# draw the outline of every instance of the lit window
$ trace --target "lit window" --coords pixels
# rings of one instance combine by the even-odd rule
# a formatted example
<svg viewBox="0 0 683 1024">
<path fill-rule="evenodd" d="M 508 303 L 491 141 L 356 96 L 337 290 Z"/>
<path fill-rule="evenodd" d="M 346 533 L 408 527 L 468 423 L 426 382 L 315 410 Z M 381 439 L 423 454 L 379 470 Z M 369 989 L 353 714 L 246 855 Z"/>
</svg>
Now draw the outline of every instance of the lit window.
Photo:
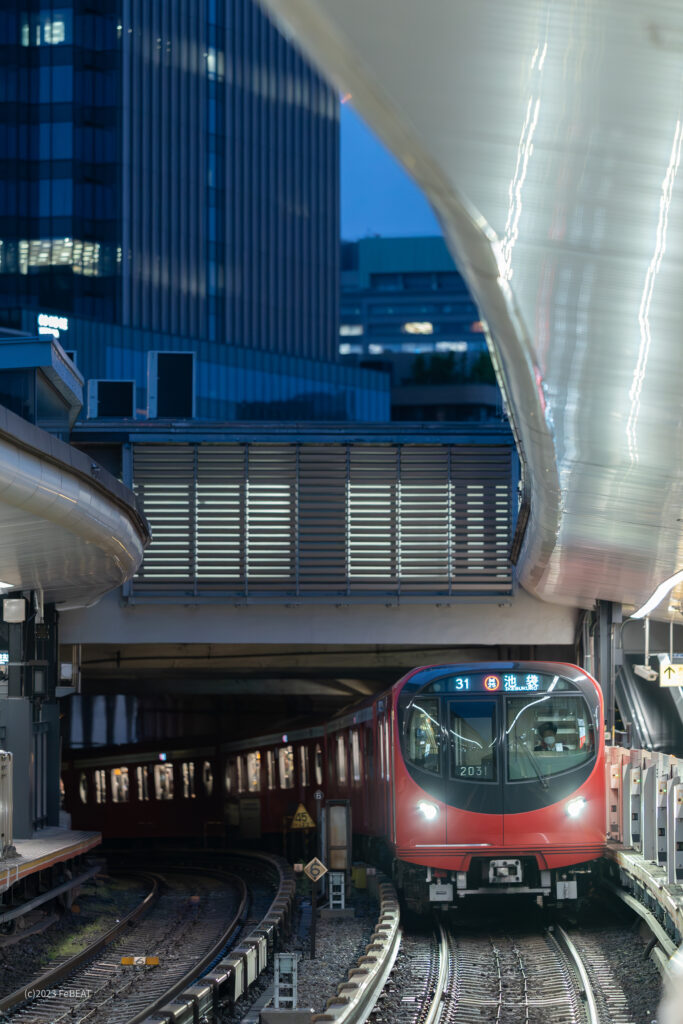
<svg viewBox="0 0 683 1024">
<path fill-rule="evenodd" d="M 106 773 L 104 769 L 96 769 L 94 772 L 95 794 L 96 803 L 101 804 L 106 803 Z"/>
<path fill-rule="evenodd" d="M 266 755 L 267 775 L 267 785 L 269 790 L 277 789 L 276 779 L 276 775 L 275 752 L 272 750 L 268 750 Z"/>
<path fill-rule="evenodd" d="M 204 789 L 207 796 L 211 796 L 213 791 L 213 782 L 214 784 L 213 772 L 211 762 L 207 760 L 203 762 L 202 774 Z"/>
<path fill-rule="evenodd" d="M 244 757 L 239 754 L 236 760 L 237 780 L 237 790 L 239 794 L 246 790 L 246 777 Z"/>
<path fill-rule="evenodd" d="M 149 791 L 149 770 L 147 766 L 138 766 L 136 770 L 137 782 L 137 787 L 138 801 L 143 802 L 150 800 Z"/>
<path fill-rule="evenodd" d="M 343 735 L 338 735 L 336 744 L 337 752 L 337 779 L 340 785 L 346 784 L 347 778 L 347 770 L 346 749 Z"/>
<path fill-rule="evenodd" d="M 127 767 L 112 769 L 110 777 L 111 781 L 112 802 L 119 803 L 127 803 L 129 799 L 129 779 Z"/>
<path fill-rule="evenodd" d="M 82 803 L 87 805 L 88 795 L 88 791 L 87 776 L 85 772 L 81 772 L 79 782 L 79 795 Z"/>
<path fill-rule="evenodd" d="M 155 795 L 157 800 L 162 801 L 172 800 L 174 795 L 174 791 L 173 768 L 172 764 L 155 764 L 154 769 Z"/>
<path fill-rule="evenodd" d="M 247 772 L 248 788 L 249 792 L 259 792 L 261 788 L 261 758 L 259 750 L 247 755 Z"/>
<path fill-rule="evenodd" d="M 352 777 L 354 782 L 359 782 L 361 779 L 361 771 L 360 748 L 358 731 L 354 729 L 351 733 L 351 753 Z"/>
<path fill-rule="evenodd" d="M 309 768 L 308 749 L 304 744 L 299 747 L 300 771 L 300 784 L 303 786 L 309 786 Z"/>
<path fill-rule="evenodd" d="M 413 334 L 433 334 L 433 326 L 432 322 L 426 321 L 413 321 L 404 323 L 401 329 L 404 333 Z"/>
<path fill-rule="evenodd" d="M 370 343 L 368 346 L 368 353 L 372 355 L 378 355 L 384 353 L 384 346 L 376 343 Z"/>
<path fill-rule="evenodd" d="M 338 351 L 340 355 L 348 355 L 355 354 L 359 355 L 363 353 L 363 348 L 361 344 L 352 344 L 347 342 L 343 342 L 338 345 Z"/>
<path fill-rule="evenodd" d="M 229 794 L 236 791 L 237 775 L 236 765 L 233 759 L 226 764 L 224 780 L 226 793 Z"/>
<path fill-rule="evenodd" d="M 316 783 L 319 787 L 323 782 L 323 753 L 320 744 L 316 744 L 315 751 L 315 771 Z"/>
<path fill-rule="evenodd" d="M 194 775 L 195 767 L 193 762 L 183 762 L 181 767 L 183 784 L 183 797 L 186 799 L 194 799 L 196 795 L 194 781 Z"/>
<path fill-rule="evenodd" d="M 358 336 L 363 335 L 364 329 L 362 324 L 341 324 L 339 328 L 339 336 Z"/>
<path fill-rule="evenodd" d="M 466 353 L 468 350 L 468 343 L 465 341 L 438 341 L 435 345 L 435 350 L 438 352 L 443 352 Z"/>
<path fill-rule="evenodd" d="M 294 760 L 293 747 L 289 745 L 278 750 L 280 784 L 280 788 L 285 789 L 290 789 L 294 787 Z"/>
</svg>

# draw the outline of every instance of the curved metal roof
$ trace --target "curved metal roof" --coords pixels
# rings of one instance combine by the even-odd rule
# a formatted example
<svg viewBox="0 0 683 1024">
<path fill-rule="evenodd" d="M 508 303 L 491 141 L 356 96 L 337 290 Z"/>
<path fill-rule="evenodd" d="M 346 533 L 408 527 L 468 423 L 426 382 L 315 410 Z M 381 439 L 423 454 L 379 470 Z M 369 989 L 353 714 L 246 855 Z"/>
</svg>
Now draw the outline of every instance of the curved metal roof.
<svg viewBox="0 0 683 1024">
<path fill-rule="evenodd" d="M 91 604 L 132 576 L 141 562 L 145 546 L 149 541 L 149 529 L 144 519 L 137 511 L 133 494 L 85 455 L 0 406 L 0 579 L 3 591 L 40 589 L 46 602 L 56 602 L 63 607 L 79 607 Z"/>
<path fill-rule="evenodd" d="M 683 565 L 683 470 L 680 456 L 683 439 L 683 299 L 683 245 L 682 100 L 683 6 L 658 0 L 605 0 L 599 5 L 563 0 L 423 0 L 266 0 L 272 13 L 342 90 L 423 187 L 441 219 L 448 242 L 488 324 L 527 468 L 531 510 L 519 561 L 520 581 L 544 600 L 590 606 L 597 597 L 640 605 L 663 579 Z"/>
</svg>

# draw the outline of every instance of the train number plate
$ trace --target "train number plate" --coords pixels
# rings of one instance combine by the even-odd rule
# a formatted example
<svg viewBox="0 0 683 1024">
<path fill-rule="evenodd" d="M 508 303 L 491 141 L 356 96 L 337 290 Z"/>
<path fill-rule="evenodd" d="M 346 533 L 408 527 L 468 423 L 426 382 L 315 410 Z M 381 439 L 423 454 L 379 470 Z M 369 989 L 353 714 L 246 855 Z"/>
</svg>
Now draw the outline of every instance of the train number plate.
<svg viewBox="0 0 683 1024">
<path fill-rule="evenodd" d="M 449 902 L 453 900 L 453 885 L 450 883 L 440 884 L 434 883 L 429 885 L 429 897 L 430 901 L 444 901 Z"/>
</svg>

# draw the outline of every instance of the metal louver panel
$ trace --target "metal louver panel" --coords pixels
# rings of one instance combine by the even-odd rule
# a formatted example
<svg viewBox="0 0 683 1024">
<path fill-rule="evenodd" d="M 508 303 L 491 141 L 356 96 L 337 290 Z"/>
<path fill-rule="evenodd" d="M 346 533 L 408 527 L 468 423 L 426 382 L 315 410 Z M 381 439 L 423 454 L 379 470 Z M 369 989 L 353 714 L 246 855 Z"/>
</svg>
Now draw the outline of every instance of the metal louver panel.
<svg viewBox="0 0 683 1024">
<path fill-rule="evenodd" d="M 512 584 L 509 550 L 512 524 L 511 447 L 423 444 L 174 444 L 134 446 L 134 486 L 154 536 L 132 589 L 133 595 L 250 599 L 358 599 L 509 594 Z"/>
</svg>

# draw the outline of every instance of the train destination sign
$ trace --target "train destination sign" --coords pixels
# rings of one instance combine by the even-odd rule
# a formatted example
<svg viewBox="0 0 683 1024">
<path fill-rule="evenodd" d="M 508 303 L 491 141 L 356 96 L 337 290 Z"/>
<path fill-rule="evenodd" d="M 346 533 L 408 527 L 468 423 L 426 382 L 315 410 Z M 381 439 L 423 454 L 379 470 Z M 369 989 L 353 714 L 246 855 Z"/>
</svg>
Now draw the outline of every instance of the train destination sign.
<svg viewBox="0 0 683 1024">
<path fill-rule="evenodd" d="M 459 675 L 446 676 L 435 680 L 426 687 L 424 692 L 435 693 L 456 693 L 460 694 L 482 692 L 493 694 L 505 693 L 509 694 L 560 691 L 574 688 L 570 682 L 556 675 L 531 671 L 513 671 L 497 670 L 466 673 Z"/>
</svg>

